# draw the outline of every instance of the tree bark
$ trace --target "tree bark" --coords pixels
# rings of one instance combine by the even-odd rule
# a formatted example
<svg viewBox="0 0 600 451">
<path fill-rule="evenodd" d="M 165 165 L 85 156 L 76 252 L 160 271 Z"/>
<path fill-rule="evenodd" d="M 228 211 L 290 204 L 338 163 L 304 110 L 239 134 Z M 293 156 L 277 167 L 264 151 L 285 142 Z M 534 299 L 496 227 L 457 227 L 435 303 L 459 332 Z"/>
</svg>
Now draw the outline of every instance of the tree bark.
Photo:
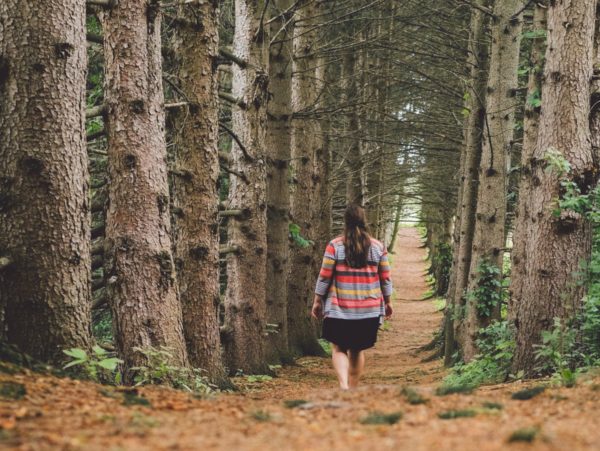
<svg viewBox="0 0 600 451">
<path fill-rule="evenodd" d="M 176 263 L 183 317 L 183 326 L 190 363 L 196 367 L 204 369 L 212 382 L 220 386 L 228 385 L 221 352 L 218 310 L 220 301 L 219 282 L 219 229 L 217 180 L 219 173 L 218 144 L 218 87 L 215 60 L 218 55 L 218 7 L 209 1 L 181 6 L 178 15 L 181 20 L 174 34 L 174 52 L 180 88 L 185 94 L 189 103 L 176 117 L 177 171 L 185 175 L 174 177 L 174 204 L 179 213 L 174 218 L 176 242 Z"/>
<path fill-rule="evenodd" d="M 541 112 L 540 107 L 532 103 L 532 99 L 540 96 L 542 83 L 543 62 L 546 36 L 540 32 L 546 32 L 546 8 L 536 3 L 534 11 L 533 24 L 533 31 L 540 34 L 533 37 L 529 64 L 530 70 L 528 78 L 527 93 L 527 100 L 525 106 L 523 125 L 524 131 L 520 165 L 519 198 L 528 199 L 530 194 L 531 186 L 532 161 L 538 136 L 539 119 Z M 531 220 L 530 206 L 528 202 L 518 202 L 512 241 L 511 264 L 511 274 L 517 274 L 525 271 L 527 264 L 527 257 L 525 249 L 527 225 Z M 514 323 L 516 308 L 521 299 L 522 286 L 524 279 L 518 276 L 511 278 L 508 312 L 509 320 Z"/>
<path fill-rule="evenodd" d="M 321 125 L 314 113 L 322 88 L 317 81 L 316 69 L 318 65 L 315 45 L 318 36 L 313 18 L 317 15 L 318 7 L 314 2 L 310 2 L 298 11 L 298 24 L 294 31 L 294 54 L 292 88 L 292 106 L 295 116 L 293 123 L 292 152 L 293 166 L 293 182 L 291 202 L 291 211 L 292 221 L 300 226 L 301 234 L 314 242 L 303 248 L 296 245 L 291 248 L 290 276 L 288 286 L 288 333 L 290 350 L 296 355 L 319 354 L 323 351 L 318 342 L 317 324 L 309 318 L 309 307 L 312 300 L 317 275 L 316 268 L 319 253 L 323 252 L 325 247 L 319 248 L 325 239 L 321 234 L 328 233 L 319 229 L 318 224 L 317 211 L 323 207 L 320 191 L 321 184 L 325 182 L 321 171 L 323 164 L 323 143 Z"/>
<path fill-rule="evenodd" d="M 270 46 L 269 73 L 270 100 L 268 106 L 268 117 L 266 143 L 268 155 L 267 194 L 267 282 L 266 287 L 267 323 L 277 326 L 277 330 L 270 332 L 267 341 L 267 359 L 271 362 L 289 361 L 287 306 L 287 289 L 289 265 L 289 237 L 290 193 L 288 181 L 288 173 L 291 154 L 292 116 L 291 96 L 292 82 L 292 51 L 293 21 L 289 23 L 289 16 L 282 16 L 280 20 L 274 21 L 271 26 L 271 34 L 275 42 Z M 285 0 L 277 4 L 279 10 L 286 11 L 294 4 L 293 0 Z"/>
<path fill-rule="evenodd" d="M 593 156 L 589 125 L 590 103 L 590 82 L 594 64 L 593 45 L 596 0 L 581 0 L 576 2 L 555 2 L 548 5 L 548 25 L 547 46 L 542 83 L 542 106 L 537 143 L 531 162 L 531 188 L 528 198 L 521 198 L 519 202 L 528 202 L 530 206 L 530 218 L 526 226 L 525 251 L 528 263 L 521 272 L 513 274 L 513 278 L 522 278 L 521 300 L 515 306 L 516 349 L 513 365 L 515 371 L 523 370 L 526 375 L 534 375 L 536 364 L 534 355 L 535 345 L 540 343 L 542 331 L 552 329 L 554 318 L 565 320 L 573 318 L 581 304 L 584 288 L 572 275 L 580 269 L 580 262 L 588 260 L 591 250 L 591 228 L 588 222 L 576 212 L 565 210 L 555 217 L 556 200 L 562 196 L 561 180 L 566 178 L 576 183 L 586 193 L 595 182 L 598 168 Z M 560 153 L 570 164 L 571 172 L 560 175 L 556 169 L 549 170 L 546 160 L 549 151 Z"/>
<path fill-rule="evenodd" d="M 182 366 L 187 365 L 187 359 L 172 251 L 164 126 L 160 25 L 161 21 L 160 6 L 156 0 L 120 0 L 117 5 L 102 12 L 100 16 L 104 33 L 106 126 L 108 141 L 109 206 L 107 212 L 104 262 L 108 294 L 113 315 L 113 326 L 117 350 L 124 360 L 127 369 L 145 363 L 145 358 L 138 348 L 167 347 L 172 354 L 172 364 Z"/>
<path fill-rule="evenodd" d="M 453 320 L 457 313 L 464 308 L 464 292 L 466 288 L 471 260 L 471 253 L 477 202 L 478 182 L 479 177 L 478 170 L 481 158 L 481 151 L 484 117 L 488 61 L 489 55 L 485 31 L 486 17 L 481 10 L 474 8 L 471 13 L 467 65 L 469 73 L 465 106 L 467 113 L 464 130 L 464 142 L 461 154 L 459 187 L 455 228 L 455 240 L 453 252 L 453 264 L 447 298 L 449 307 L 445 314 L 445 364 L 449 365 L 456 349 L 455 338 L 460 340 L 460 332 L 463 326 L 462 322 Z"/>
<path fill-rule="evenodd" d="M 228 240 L 239 247 L 240 252 L 228 255 L 227 269 L 228 281 L 225 304 L 225 324 L 226 330 L 225 353 L 226 363 L 231 373 L 240 370 L 246 373 L 263 373 L 267 372 L 264 349 L 266 322 L 267 219 L 266 176 L 266 134 L 268 90 L 268 29 L 264 28 L 263 15 L 266 5 L 265 0 L 235 0 L 235 29 L 233 50 L 236 56 L 248 62 L 246 70 L 233 65 L 232 92 L 234 97 L 242 100 L 245 108 L 234 107 L 232 111 L 232 122 L 234 131 L 246 147 L 247 157 L 235 141 L 231 153 L 232 159 L 231 168 L 238 173 L 244 174 L 246 180 L 232 175 L 230 186 L 229 201 L 232 209 L 246 209 L 248 216 L 229 220 Z"/>
<path fill-rule="evenodd" d="M 502 263 L 505 243 L 506 191 L 507 165 L 512 149 L 514 133 L 514 113 L 517 101 L 514 94 L 517 84 L 517 74 L 522 24 L 521 16 L 514 17 L 516 13 L 522 10 L 523 0 L 495 1 L 488 82 L 481 161 L 479 168 L 479 185 L 469 274 L 468 291 L 474 291 L 478 285 L 478 270 L 484 262 L 499 268 L 498 280 L 501 280 Z M 499 319 L 500 305 L 494 306 L 492 315 L 481 314 L 477 307 L 480 299 L 466 299 L 466 320 L 462 340 L 463 357 L 467 362 L 474 357 L 477 351 L 475 341 L 480 328 L 487 326 L 493 318 Z"/>
<path fill-rule="evenodd" d="M 33 357 L 58 363 L 63 359 L 62 349 L 73 347 L 86 348 L 90 347 L 91 262 L 89 182 L 85 133 L 86 34 L 85 25 L 85 3 L 76 1 L 33 1 L 3 0 L 0 5 L 0 138 L 0 254 L 10 262 L 0 269 L 0 309 L 4 310 L 5 324 L 1 324 L 0 335 Z"/>
</svg>

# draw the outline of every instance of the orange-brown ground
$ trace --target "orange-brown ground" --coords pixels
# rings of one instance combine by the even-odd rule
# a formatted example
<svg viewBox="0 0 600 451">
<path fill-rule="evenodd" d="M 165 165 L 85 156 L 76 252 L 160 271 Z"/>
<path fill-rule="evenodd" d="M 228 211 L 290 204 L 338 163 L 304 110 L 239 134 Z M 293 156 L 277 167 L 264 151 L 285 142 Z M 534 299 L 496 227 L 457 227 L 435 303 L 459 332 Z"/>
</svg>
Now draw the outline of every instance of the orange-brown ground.
<svg viewBox="0 0 600 451">
<path fill-rule="evenodd" d="M 125 406 L 117 390 L 90 383 L 34 374 L 0 375 L 0 381 L 12 380 L 25 384 L 28 394 L 19 401 L 0 401 L 0 448 L 29 450 L 62 449 L 107 450 L 180 450 L 197 449 L 302 450 L 395 449 L 418 450 L 485 450 L 514 449 L 559 450 L 600 449 L 600 378 L 581 381 L 575 389 L 551 388 L 530 401 L 510 400 L 510 393 L 539 382 L 505 384 L 480 388 L 471 395 L 435 396 L 433 392 L 445 373 L 439 362 L 421 363 L 423 356 L 417 349 L 428 342 L 442 319 L 432 302 L 419 300 L 427 289 L 424 279 L 425 256 L 416 229 L 401 229 L 395 252 L 393 274 L 396 290 L 395 312 L 388 331 L 382 332 L 376 348 L 369 351 L 364 386 L 349 392 L 338 392 L 328 358 L 302 358 L 297 365 L 279 370 L 279 377 L 260 383 L 248 383 L 245 378 L 235 379 L 242 391 L 199 400 L 183 392 L 164 388 L 146 387 L 139 390 L 150 401 L 151 406 Z M 386 413 L 403 411 L 403 418 L 394 425 L 363 425 L 359 421 L 374 410 Z M 511 432 L 524 427 L 537 427 L 540 431 L 533 443 L 508 443 Z M 438 412 L 466 408 L 477 409 L 476 417 L 450 420 L 438 419 Z M 430 400 L 425 404 L 411 406 L 400 392 L 403 386 L 411 386 Z M 301 408 L 285 408 L 284 400 L 303 399 L 310 402 Z M 502 410 L 486 410 L 481 407 L 486 400 L 502 403 Z"/>
</svg>

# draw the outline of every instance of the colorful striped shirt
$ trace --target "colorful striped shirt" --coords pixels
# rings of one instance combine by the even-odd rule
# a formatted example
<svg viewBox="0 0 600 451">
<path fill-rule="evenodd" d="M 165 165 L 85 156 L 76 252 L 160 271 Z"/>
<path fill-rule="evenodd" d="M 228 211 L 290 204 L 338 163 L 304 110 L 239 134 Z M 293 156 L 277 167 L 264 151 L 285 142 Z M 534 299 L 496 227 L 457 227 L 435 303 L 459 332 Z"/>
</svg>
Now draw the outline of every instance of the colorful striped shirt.
<svg viewBox="0 0 600 451">
<path fill-rule="evenodd" d="M 344 319 L 363 319 L 384 316 L 384 296 L 390 296 L 392 292 L 392 286 L 389 261 L 386 248 L 382 243 L 372 238 L 368 256 L 367 266 L 362 268 L 353 268 L 347 265 L 345 259 L 344 237 L 337 237 L 328 243 L 325 252 L 315 291 L 316 294 L 326 298 L 324 304 L 323 312 L 325 317 Z"/>
</svg>

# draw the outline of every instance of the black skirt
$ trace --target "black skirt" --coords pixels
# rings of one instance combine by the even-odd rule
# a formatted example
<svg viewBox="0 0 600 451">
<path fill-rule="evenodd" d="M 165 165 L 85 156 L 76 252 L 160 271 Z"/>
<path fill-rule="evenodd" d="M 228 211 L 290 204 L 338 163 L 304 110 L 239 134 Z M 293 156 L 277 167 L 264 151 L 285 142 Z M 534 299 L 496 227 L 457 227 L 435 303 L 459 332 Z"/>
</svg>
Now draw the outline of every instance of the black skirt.
<svg viewBox="0 0 600 451">
<path fill-rule="evenodd" d="M 349 320 L 333 318 L 325 318 L 323 322 L 322 333 L 323 338 L 345 350 L 363 350 L 373 347 L 376 342 L 380 321 L 380 317 L 371 318 L 356 320 Z"/>
</svg>

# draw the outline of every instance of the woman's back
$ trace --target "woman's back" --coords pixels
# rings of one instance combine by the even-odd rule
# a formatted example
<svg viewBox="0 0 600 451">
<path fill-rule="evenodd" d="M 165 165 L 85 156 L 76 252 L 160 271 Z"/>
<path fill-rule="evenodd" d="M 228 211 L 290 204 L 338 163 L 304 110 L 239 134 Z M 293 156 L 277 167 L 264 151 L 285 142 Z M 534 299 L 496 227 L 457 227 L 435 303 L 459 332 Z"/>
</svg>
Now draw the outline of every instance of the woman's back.
<svg viewBox="0 0 600 451">
<path fill-rule="evenodd" d="M 391 295 L 391 284 L 389 263 L 385 246 L 377 240 L 370 238 L 371 243 L 368 250 L 366 265 L 359 268 L 353 267 L 347 262 L 344 238 L 340 236 L 330 241 L 326 248 L 322 266 L 316 288 L 317 293 L 325 298 L 324 316 L 342 319 L 357 319 L 377 317 L 384 315 L 383 297 Z"/>
</svg>

